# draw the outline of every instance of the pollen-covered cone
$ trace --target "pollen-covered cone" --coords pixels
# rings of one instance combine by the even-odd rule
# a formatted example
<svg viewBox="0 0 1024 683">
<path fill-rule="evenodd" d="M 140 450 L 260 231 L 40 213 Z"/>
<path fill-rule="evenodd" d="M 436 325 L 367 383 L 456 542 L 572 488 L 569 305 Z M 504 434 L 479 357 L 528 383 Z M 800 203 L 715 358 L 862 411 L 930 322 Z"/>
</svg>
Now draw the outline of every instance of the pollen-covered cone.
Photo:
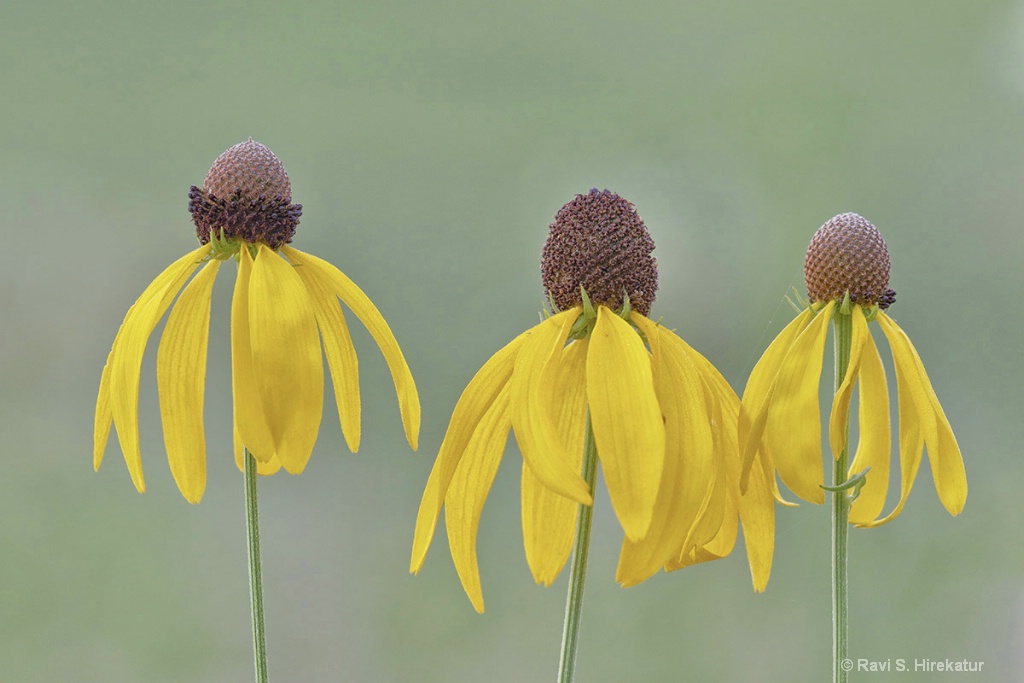
<svg viewBox="0 0 1024 683">
<path fill-rule="evenodd" d="M 813 238 L 804 264 L 810 303 L 770 344 L 750 375 L 743 396 L 739 432 L 746 479 L 756 456 L 772 464 L 783 482 L 799 497 L 813 503 L 823 503 L 822 429 L 818 395 L 829 323 L 835 321 L 850 329 L 850 349 L 847 370 L 833 399 L 827 436 L 835 459 L 847 448 L 847 425 L 854 388 L 859 387 L 858 421 L 860 436 L 849 470 L 850 478 L 866 473 L 850 510 L 850 522 L 862 526 L 877 526 L 895 518 L 905 504 L 926 448 L 939 498 L 951 515 L 959 514 L 966 500 L 967 481 L 959 447 L 922 363 L 908 336 L 885 311 L 895 300 L 895 292 L 889 288 L 889 252 L 876 227 L 857 214 L 840 214 L 822 226 Z M 883 515 L 890 470 L 890 405 L 884 366 L 870 331 L 870 322 L 877 322 L 890 346 L 896 373 L 899 424 L 900 498 L 890 513 Z"/>
<path fill-rule="evenodd" d="M 244 448 L 253 454 L 259 474 L 272 474 L 282 467 L 290 473 L 301 473 L 313 450 L 322 416 L 324 383 L 322 353 L 327 356 L 342 428 L 350 449 L 357 450 L 360 437 L 360 405 L 356 357 L 339 299 L 364 323 L 383 353 L 393 377 L 407 439 L 415 449 L 421 411 L 410 370 L 386 322 L 366 295 L 333 265 L 284 244 L 291 239 L 302 207 L 290 203 L 291 191 L 282 165 L 268 149 L 251 139 L 226 151 L 214 164 L 203 190 L 192 187 L 190 207 L 202 246 L 179 259 L 152 282 L 128 312 L 114 342 L 102 374 L 95 418 L 94 466 L 99 469 L 112 423 L 135 486 L 144 492 L 138 421 L 138 393 L 143 353 L 153 329 L 173 303 L 157 354 L 157 378 L 165 445 L 172 474 L 185 499 L 198 503 L 205 489 L 206 473 L 203 405 L 212 287 L 221 262 L 232 257 L 240 263 L 231 306 L 231 351 L 235 454 L 240 467 Z"/>
</svg>

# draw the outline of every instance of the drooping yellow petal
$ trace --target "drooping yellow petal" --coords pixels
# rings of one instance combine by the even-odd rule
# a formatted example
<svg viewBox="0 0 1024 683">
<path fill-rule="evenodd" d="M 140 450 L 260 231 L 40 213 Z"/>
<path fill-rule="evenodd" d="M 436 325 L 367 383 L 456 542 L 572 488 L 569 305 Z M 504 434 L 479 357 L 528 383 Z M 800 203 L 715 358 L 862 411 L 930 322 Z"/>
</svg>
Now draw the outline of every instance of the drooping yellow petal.
<svg viewBox="0 0 1024 683">
<path fill-rule="evenodd" d="M 470 381 L 456 404 L 444 438 L 428 479 L 418 511 L 409 572 L 417 573 L 425 560 L 451 480 L 475 433 L 481 429 L 494 434 L 480 434 L 480 443 L 489 443 L 498 437 L 496 430 L 503 424 L 502 410 L 492 412 L 492 408 L 511 378 L 516 357 L 523 343 L 531 332 L 527 332 L 520 335 L 491 357 Z M 506 439 L 509 426 L 501 436 Z M 489 415 L 490 421 L 485 424 L 484 417 Z M 508 413 L 507 406 L 503 410 Z"/>
<path fill-rule="evenodd" d="M 775 487 L 774 472 L 767 464 L 764 458 L 760 457 L 755 459 L 751 472 L 751 482 L 746 491 L 738 496 L 738 507 L 754 590 L 758 592 L 764 591 L 769 580 L 773 561 L 775 533 Z"/>
<path fill-rule="evenodd" d="M 476 541 L 482 509 L 497 472 L 511 426 L 509 411 L 510 385 L 505 384 L 473 433 L 451 479 L 445 499 L 445 521 L 452 558 L 463 586 L 475 609 L 480 613 L 485 611 L 477 559 Z"/>
<path fill-rule="evenodd" d="M 866 527 L 880 526 L 892 520 L 902 511 L 914 482 L 920 464 L 927 429 L 917 407 L 907 380 L 905 370 L 896 359 L 896 352 L 893 348 L 895 371 L 897 382 L 897 393 L 899 420 L 899 447 L 901 478 L 901 497 L 895 508 L 885 517 L 859 525 Z"/>
<path fill-rule="evenodd" d="M 854 386 L 858 377 L 865 340 L 870 337 L 862 307 L 853 304 L 851 314 L 851 343 L 847 371 L 834 397 L 831 410 L 829 434 L 831 450 L 835 459 L 839 458 L 846 446 L 849 417 L 849 408 Z"/>
<path fill-rule="evenodd" d="M 903 367 L 920 413 L 931 413 L 930 419 L 926 420 L 925 442 L 937 492 L 942 503 L 949 513 L 957 516 L 962 510 L 967 496 L 967 481 L 961 453 L 954 435 L 925 370 L 924 365 L 910 339 L 900 327 L 885 312 L 880 312 L 878 318 L 893 350 L 894 363 Z"/>
<path fill-rule="evenodd" d="M 105 451 L 113 418 L 112 413 L 110 395 L 110 377 L 113 358 L 121 333 L 122 325 L 115 338 L 102 371 L 98 394 L 94 420 L 94 471 L 98 471 Z"/>
<path fill-rule="evenodd" d="M 256 459 L 257 473 L 260 476 L 267 476 L 275 474 L 281 467 L 280 460 L 275 455 L 267 462 L 262 462 Z M 233 428 L 234 453 L 235 461 L 239 471 L 244 472 L 244 447 L 238 432 L 237 427 Z"/>
<path fill-rule="evenodd" d="M 231 317 L 231 355 L 232 369 L 233 419 L 234 427 L 243 444 L 252 454 L 258 463 L 268 463 L 275 458 L 276 449 L 264 411 L 262 397 L 257 387 L 253 364 L 250 329 L 249 296 L 253 259 L 247 247 L 241 249 L 239 256 L 239 267 L 232 300 Z"/>
<path fill-rule="evenodd" d="M 670 560 L 665 567 L 665 571 L 674 571 L 698 563 L 720 558 L 723 554 L 711 554 L 705 549 L 712 547 L 721 553 L 728 554 L 735 542 L 738 526 L 738 517 L 734 497 L 730 494 L 725 462 L 715 461 L 715 479 L 702 504 L 696 521 L 691 528 L 678 556 Z"/>
<path fill-rule="evenodd" d="M 757 449 L 749 474 L 748 486 L 745 491 L 739 491 L 738 484 L 742 470 L 741 456 L 737 439 L 738 433 L 737 426 L 741 412 L 741 402 L 727 381 L 709 361 L 684 343 L 684 347 L 700 370 L 704 379 L 712 394 L 714 422 L 721 427 L 714 430 L 716 441 L 715 457 L 723 463 L 728 485 L 732 488 L 743 529 L 744 539 L 754 590 L 761 593 L 769 581 L 774 553 L 775 527 L 774 506 L 778 491 L 775 483 L 774 468 L 765 448 Z M 724 551 L 735 543 L 735 532 L 730 521 L 729 525 L 721 525 L 710 550 Z"/>
<path fill-rule="evenodd" d="M 965 505 L 967 493 L 967 485 L 966 474 L 960 449 L 944 412 L 936 399 L 933 403 L 938 430 L 938 442 L 934 447 L 927 445 L 930 465 L 936 490 L 942 504 L 951 515 L 959 515 Z M 927 377 L 922 374 L 923 379 L 927 382 Z"/>
<path fill-rule="evenodd" d="M 879 517 L 883 508 L 888 488 L 890 467 L 891 433 L 889 414 L 889 400 L 884 369 L 878 350 L 869 333 L 863 350 L 860 372 L 860 392 L 858 421 L 860 437 L 857 449 L 849 470 L 850 477 L 870 467 L 864 484 L 857 498 L 852 504 L 849 515 L 850 522 L 858 525 L 867 524 Z"/>
<path fill-rule="evenodd" d="M 141 459 L 138 426 L 138 396 L 142 359 L 149 336 L 187 279 L 210 251 L 210 246 L 204 245 L 175 261 L 152 282 L 129 310 L 116 337 L 116 346 L 111 350 L 109 386 L 110 408 L 120 445 L 135 486 L 141 493 L 145 488 Z M 97 430 L 94 446 L 94 464 L 96 450 L 101 450 L 106 440 L 102 430 Z"/>
<path fill-rule="evenodd" d="M 702 546 L 696 546 L 694 552 L 694 564 L 724 558 L 730 554 L 735 546 L 739 528 L 739 518 L 736 492 L 732 490 L 727 490 L 725 496 L 725 502 L 721 525 L 718 532 L 712 540 Z"/>
<path fill-rule="evenodd" d="M 400 411 L 407 440 L 413 449 L 417 449 L 421 412 L 419 400 L 412 374 L 397 342 L 388 324 L 372 302 L 358 286 L 333 265 L 326 261 L 285 245 L 281 250 L 293 264 L 316 271 L 316 276 L 323 282 L 329 283 L 332 290 L 355 314 L 367 329 L 382 352 L 392 377 L 398 398 Z"/>
<path fill-rule="evenodd" d="M 613 507 L 627 537 L 634 542 L 642 539 L 650 528 L 665 461 L 665 427 L 655 391 L 650 356 L 640 337 L 632 327 L 606 307 L 599 305 L 597 322 L 592 332 L 587 362 L 587 392 L 598 455 Z"/>
<path fill-rule="evenodd" d="M 677 556 L 714 480 L 714 440 L 711 423 L 712 419 L 698 370 L 683 350 L 676 335 L 634 311 L 630 318 L 646 337 L 650 346 L 654 384 L 657 400 L 664 417 L 666 449 L 664 467 L 650 528 L 644 538 L 638 541 L 624 538 L 615 580 L 625 586 L 637 584 L 655 573 Z"/>
<path fill-rule="evenodd" d="M 765 351 L 751 372 L 744 389 L 738 425 L 738 438 L 742 461 L 741 482 L 742 490 L 746 489 L 750 468 L 758 450 L 768 448 L 762 439 L 767 422 L 767 412 L 778 372 L 794 341 L 813 319 L 815 311 L 809 308 L 802 312 L 782 330 Z"/>
<path fill-rule="evenodd" d="M 212 287 L 220 264 L 219 260 L 214 259 L 209 261 L 183 290 L 167 321 L 158 350 L 157 359 L 157 375 L 159 399 L 165 445 L 171 472 L 183 496 L 191 503 L 199 503 L 206 486 L 206 449 L 203 416 L 204 395 Z"/>
<path fill-rule="evenodd" d="M 739 409 L 737 397 L 717 370 L 691 348 L 686 347 L 691 358 L 704 368 L 703 380 L 711 407 L 714 424 L 722 425 L 721 434 L 717 429 L 713 432 L 716 437 L 714 458 L 715 468 L 711 486 L 678 557 L 666 567 L 667 571 L 721 558 L 729 554 L 734 546 L 739 526 L 737 497 L 739 493 L 737 486 L 740 465 L 737 442 L 731 438 L 730 432 L 736 435 Z M 751 470 L 752 475 L 747 495 L 754 496 L 760 483 L 756 476 L 765 450 L 760 448 Z"/>
<path fill-rule="evenodd" d="M 554 382 L 558 374 L 558 366 L 563 360 L 562 351 L 572 325 L 579 315 L 580 309 L 572 309 L 553 316 L 534 327 L 518 353 L 510 382 L 511 392 L 510 411 L 513 429 L 521 454 L 531 470 L 546 487 L 559 494 L 584 504 L 592 504 L 589 488 L 575 465 L 576 457 L 568 452 L 564 436 L 559 433 L 556 421 L 557 407 L 553 404 Z"/>
<path fill-rule="evenodd" d="M 547 488 L 533 473 L 524 459 L 521 480 L 521 511 L 526 557 L 535 581 L 548 586 L 553 582 L 564 566 L 571 552 L 579 504 Z M 573 458 L 572 463 L 578 472 L 582 466 L 586 418 L 586 399 L 585 366 L 588 340 L 573 341 L 561 353 L 563 358 L 555 365 L 551 385 L 554 394 L 552 402 L 556 410 L 555 431 L 564 438 L 566 452 Z"/>
<path fill-rule="evenodd" d="M 253 368 L 255 379 L 276 453 L 286 471 L 294 475 L 302 472 L 314 447 L 323 411 L 323 364 L 316 320 L 307 289 L 290 264 L 268 247 L 260 244 L 254 261 L 249 290 L 249 321 Z"/>
<path fill-rule="evenodd" d="M 779 370 L 769 406 L 765 434 L 773 462 L 785 484 L 798 496 L 807 501 L 820 504 L 824 502 L 823 475 L 819 389 L 825 343 L 830 321 L 836 305 L 834 301 L 824 307 L 792 344 Z"/>
<path fill-rule="evenodd" d="M 361 433 L 361 408 L 357 357 L 342 309 L 329 281 L 325 281 L 317 270 L 304 267 L 300 263 L 295 269 L 309 292 L 331 375 L 341 428 L 351 452 L 358 451 Z"/>
</svg>

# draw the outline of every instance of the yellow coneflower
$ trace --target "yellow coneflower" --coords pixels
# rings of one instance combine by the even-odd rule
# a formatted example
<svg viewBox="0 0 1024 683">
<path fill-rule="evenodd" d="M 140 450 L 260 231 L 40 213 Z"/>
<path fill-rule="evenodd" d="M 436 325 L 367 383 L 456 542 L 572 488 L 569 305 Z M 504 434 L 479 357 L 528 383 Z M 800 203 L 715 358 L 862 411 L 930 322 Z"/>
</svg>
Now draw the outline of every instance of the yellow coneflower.
<svg viewBox="0 0 1024 683">
<path fill-rule="evenodd" d="M 205 489 L 206 473 L 203 403 L 212 286 L 221 262 L 233 257 L 240 264 L 231 309 L 231 345 L 235 454 L 241 468 L 243 447 L 253 454 L 260 474 L 270 474 L 282 467 L 294 474 L 302 471 L 313 449 L 322 416 L 324 384 L 321 344 L 331 372 L 341 425 L 349 447 L 355 452 L 360 441 L 360 404 L 356 356 L 338 299 L 344 302 L 368 329 L 384 355 L 393 378 L 408 442 L 416 449 L 421 412 L 413 378 L 391 330 L 373 303 L 354 283 L 330 263 L 289 246 L 301 214 L 301 205 L 291 203 L 291 184 L 283 165 L 267 147 L 250 139 L 226 150 L 212 165 L 202 188 L 191 187 L 189 208 L 201 246 L 175 261 L 146 288 L 124 318 L 103 370 L 95 414 L 94 467 L 99 469 L 112 423 L 133 481 L 139 492 L 145 491 L 138 426 L 138 394 L 142 357 L 151 332 L 175 299 L 157 353 L 157 379 L 164 438 L 170 469 L 181 492 L 189 502 L 199 502 Z"/>
<path fill-rule="evenodd" d="M 578 507 L 592 505 L 592 482 L 580 474 L 586 450 L 596 450 L 615 513 L 625 533 L 616 579 L 627 586 L 644 580 L 662 568 L 672 569 L 727 555 L 735 543 L 738 519 L 742 516 L 755 586 L 762 590 L 769 574 L 774 537 L 773 498 L 766 469 L 758 467 L 759 481 L 741 498 L 738 491 L 740 463 L 736 440 L 738 397 L 714 367 L 674 333 L 648 317 L 658 284 L 653 242 L 632 204 L 612 192 L 595 190 L 575 198 L 558 212 L 543 251 L 541 275 L 553 311 L 542 322 L 523 333 L 489 359 L 466 387 L 455 408 L 418 510 L 410 571 L 421 569 L 443 505 L 451 554 L 464 588 L 477 611 L 484 609 L 476 552 L 476 537 L 482 508 L 495 476 L 511 428 L 522 455 L 522 520 L 526 557 L 536 582 L 548 585 L 559 575 L 571 552 Z"/>
<path fill-rule="evenodd" d="M 859 420 L 860 439 L 847 475 L 851 477 L 870 468 L 849 512 L 849 521 L 862 526 L 876 526 L 892 520 L 903 510 L 918 470 L 923 451 L 927 449 L 936 489 L 943 505 L 953 515 L 959 514 L 965 504 L 967 485 L 961 452 L 919 356 L 907 335 L 886 312 L 895 299 L 895 292 L 889 288 L 890 260 L 887 246 L 875 226 L 857 214 L 847 213 L 834 216 L 815 233 L 805 257 L 805 277 L 810 304 L 773 341 L 750 374 L 742 400 L 745 418 L 741 420 L 740 442 L 747 465 L 760 452 L 773 464 L 783 482 L 800 498 L 817 504 L 824 501 L 819 400 L 819 385 L 829 321 L 839 320 L 852 331 L 847 369 L 833 401 L 829 426 L 829 442 L 836 459 L 847 447 L 847 422 L 853 387 L 860 381 Z M 898 396 L 901 496 L 891 512 L 882 516 L 889 478 L 890 444 L 889 400 L 884 368 L 868 327 L 876 321 L 889 343 L 895 367 Z"/>
</svg>

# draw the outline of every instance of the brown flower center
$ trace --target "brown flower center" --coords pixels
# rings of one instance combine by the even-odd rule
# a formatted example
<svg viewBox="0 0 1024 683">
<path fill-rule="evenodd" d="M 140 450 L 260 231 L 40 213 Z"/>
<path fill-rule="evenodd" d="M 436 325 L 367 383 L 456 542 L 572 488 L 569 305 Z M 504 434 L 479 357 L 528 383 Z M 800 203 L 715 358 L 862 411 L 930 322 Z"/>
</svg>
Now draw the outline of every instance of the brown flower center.
<svg viewBox="0 0 1024 683">
<path fill-rule="evenodd" d="M 845 213 L 833 217 L 816 231 L 807 250 L 804 269 L 808 295 L 812 303 L 843 299 L 848 291 L 851 302 L 867 305 L 877 305 L 884 310 L 895 301 L 895 292 L 888 288 L 890 269 L 890 257 L 885 241 L 875 226 L 857 213 Z"/>
<path fill-rule="evenodd" d="M 652 255 L 654 244 L 644 224 L 631 203 L 607 190 L 592 189 L 587 195 L 580 195 L 562 207 L 556 215 L 543 249 L 541 267 L 542 279 L 545 290 L 559 310 L 566 310 L 582 304 L 580 286 L 584 288 L 593 304 L 618 309 L 624 304 L 624 295 L 628 295 L 631 307 L 646 316 L 655 298 L 658 282 L 656 259 Z"/>
<path fill-rule="evenodd" d="M 275 250 L 291 241 L 302 212 L 301 205 L 291 203 L 291 186 L 286 170 L 277 157 L 265 146 L 251 138 L 228 149 L 217 158 L 209 170 L 202 189 L 192 185 L 189 194 L 189 210 L 196 228 L 197 236 L 203 244 L 209 243 L 211 236 L 239 239 L 251 244 L 262 242 Z"/>
</svg>

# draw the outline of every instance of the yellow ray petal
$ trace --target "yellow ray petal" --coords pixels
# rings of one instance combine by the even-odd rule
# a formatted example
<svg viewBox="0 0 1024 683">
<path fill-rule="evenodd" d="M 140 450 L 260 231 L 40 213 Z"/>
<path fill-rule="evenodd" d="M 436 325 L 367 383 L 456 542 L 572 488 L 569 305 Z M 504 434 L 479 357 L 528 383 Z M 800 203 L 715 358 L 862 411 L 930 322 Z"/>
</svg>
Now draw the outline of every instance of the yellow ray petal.
<svg viewBox="0 0 1024 683">
<path fill-rule="evenodd" d="M 884 369 L 877 349 L 869 333 L 863 350 L 860 374 L 860 390 L 858 422 L 860 434 L 858 446 L 849 471 L 851 476 L 870 468 L 863 487 L 850 509 L 849 518 L 851 523 L 861 525 L 873 521 L 881 514 L 888 489 L 890 466 L 891 434 L 889 414 L 889 400 Z"/>
<path fill-rule="evenodd" d="M 706 385 L 710 387 L 713 397 L 713 411 L 715 423 L 722 426 L 714 431 L 716 439 L 715 456 L 724 466 L 728 484 L 732 488 L 744 534 L 744 541 L 754 589 L 758 592 L 764 591 L 769 579 L 773 560 L 775 524 L 774 506 L 778 491 L 775 482 L 774 469 L 765 447 L 757 450 L 749 471 L 748 487 L 740 493 L 738 484 L 742 471 L 742 463 L 737 436 L 737 426 L 741 412 L 741 404 L 733 389 L 717 369 L 699 353 L 684 344 L 693 361 L 700 369 Z M 735 533 L 731 522 L 727 525 L 720 526 L 715 538 L 719 545 L 712 546 L 712 550 L 730 550 L 735 542 Z"/>
<path fill-rule="evenodd" d="M 116 344 L 107 363 L 111 363 L 109 385 L 110 407 L 122 452 L 136 488 L 141 492 L 145 490 L 140 451 L 138 425 L 138 392 L 143 355 L 150 334 L 185 282 L 211 249 L 207 244 L 180 258 L 163 271 L 147 288 L 128 312 L 116 337 Z M 95 449 L 100 449 L 100 441 L 105 442 L 105 438 L 96 438 Z"/>
<path fill-rule="evenodd" d="M 94 420 L 94 471 L 98 471 L 105 451 L 113 418 L 110 397 L 110 378 L 112 363 L 114 356 L 114 350 L 117 346 L 121 333 L 119 329 L 105 363 L 101 375 Z"/>
<path fill-rule="evenodd" d="M 738 427 L 739 431 L 738 438 L 742 461 L 741 486 L 745 490 L 750 469 L 756 452 L 768 448 L 763 440 L 771 394 L 774 390 L 776 376 L 793 342 L 813 319 L 815 311 L 808 307 L 782 330 L 765 351 L 751 372 L 744 389 Z"/>
<path fill-rule="evenodd" d="M 269 462 L 256 461 L 257 469 L 258 476 L 267 476 L 275 474 L 281 467 L 280 459 L 274 455 Z M 234 453 L 236 465 L 241 472 L 244 472 L 244 448 L 236 426 L 233 430 L 234 438 Z"/>
<path fill-rule="evenodd" d="M 564 436 L 559 434 L 556 422 L 557 407 L 553 403 L 554 381 L 563 358 L 562 353 L 570 328 L 579 315 L 580 309 L 572 309 L 553 316 L 533 328 L 519 351 L 510 383 L 511 391 L 510 411 L 513 429 L 521 454 L 533 473 L 552 491 L 581 503 L 592 504 L 589 488 L 575 465 L 575 456 L 567 452 Z"/>
<path fill-rule="evenodd" d="M 261 244 L 254 262 L 249 289 L 249 320 L 253 370 L 276 453 L 286 471 L 294 475 L 302 472 L 314 447 L 323 411 L 323 364 L 320 342 L 314 313 L 307 289 L 290 264 L 268 247 Z"/>
<path fill-rule="evenodd" d="M 171 472 L 183 496 L 191 503 L 199 503 L 206 486 L 206 451 L 203 412 L 211 299 L 211 291 L 221 261 L 214 259 L 207 263 L 183 290 L 167 321 L 158 350 L 157 359 L 157 374 L 159 401 L 166 449 Z"/>
<path fill-rule="evenodd" d="M 276 449 L 265 414 L 261 395 L 257 388 L 253 364 L 250 329 L 249 296 L 253 260 L 247 248 L 242 248 L 239 255 L 239 267 L 232 300 L 231 317 L 231 357 L 232 367 L 233 421 L 241 441 L 259 463 L 268 463 L 275 457 Z"/>
<path fill-rule="evenodd" d="M 854 386 L 857 380 L 863 350 L 866 338 L 870 336 L 862 307 L 858 305 L 853 305 L 851 313 L 851 344 L 847 369 L 843 380 L 834 397 L 831 410 L 829 435 L 831 448 L 834 458 L 838 459 L 843 451 L 847 446 L 847 429 L 849 421 L 849 408 Z"/>
<path fill-rule="evenodd" d="M 564 566 L 572 549 L 578 503 L 547 488 L 533 473 L 524 460 L 521 480 L 522 522 L 526 557 L 536 583 L 551 585 Z M 562 360 L 555 366 L 551 384 L 554 394 L 552 398 L 556 413 L 555 429 L 565 440 L 565 447 L 577 472 L 582 466 L 586 417 L 585 363 L 588 341 L 573 341 L 562 352 Z"/>
<path fill-rule="evenodd" d="M 517 354 L 530 332 L 520 335 L 491 357 L 470 381 L 456 404 L 443 441 L 427 482 L 417 515 L 410 567 L 410 572 L 417 573 L 425 560 L 451 480 L 476 431 L 480 429 L 492 431 L 499 428 L 507 418 L 507 406 L 502 409 L 506 414 L 501 420 L 501 410 L 494 413 L 491 409 L 509 382 Z M 483 443 L 498 438 L 496 434 L 479 436 Z M 484 418 L 489 415 L 492 420 L 485 425 Z M 502 437 L 505 438 L 510 427 L 506 427 Z"/>
<path fill-rule="evenodd" d="M 695 550 L 694 563 L 704 562 L 724 558 L 732 552 L 738 535 L 739 523 L 737 496 L 735 491 L 726 489 L 725 502 L 721 525 L 713 539 L 702 546 L 697 546 Z"/>
<path fill-rule="evenodd" d="M 505 384 L 475 430 L 451 479 L 445 499 L 445 521 L 452 558 L 463 586 L 475 609 L 480 613 L 485 611 L 477 559 L 476 542 L 481 512 L 499 466 L 511 424 L 509 413 L 510 386 Z"/>
<path fill-rule="evenodd" d="M 949 513 L 957 516 L 962 510 L 967 496 L 967 481 L 961 453 L 948 421 L 929 380 L 922 361 L 909 338 L 901 328 L 884 312 L 880 312 L 878 318 L 893 350 L 894 362 L 903 366 L 908 384 L 911 388 L 918 410 L 921 414 L 930 413 L 930 417 L 923 422 L 926 426 L 924 433 L 930 463 L 937 492 L 942 503 Z"/>
<path fill-rule="evenodd" d="M 738 531 L 738 480 L 741 464 L 739 459 L 737 443 L 728 438 L 730 432 L 736 433 L 739 409 L 737 397 L 717 371 L 710 367 L 703 378 L 712 398 L 712 409 L 715 423 L 723 425 L 722 432 L 728 437 L 716 440 L 715 460 L 716 466 L 711 488 L 697 520 L 689 533 L 677 562 L 682 566 L 718 559 L 732 552 Z M 761 481 L 757 477 L 764 456 L 759 452 L 751 469 L 751 475 L 747 495 L 752 496 L 760 494 Z M 691 356 L 700 355 L 690 349 Z"/>
<path fill-rule="evenodd" d="M 697 368 L 685 353 L 677 336 L 634 311 L 630 319 L 648 339 L 651 350 L 653 377 L 657 400 L 664 417 L 666 446 L 664 468 L 654 508 L 651 526 L 644 538 L 636 542 L 624 538 L 615 580 L 625 586 L 634 585 L 648 578 L 677 556 L 714 480 L 714 441 L 711 412 L 705 401 L 705 391 Z M 735 434 L 735 422 L 731 431 Z"/>
<path fill-rule="evenodd" d="M 944 412 L 936 399 L 933 404 L 935 411 L 938 430 L 938 441 L 934 448 L 930 445 L 927 445 L 930 465 L 937 493 L 943 505 L 951 515 L 957 515 L 962 511 L 965 504 L 968 489 L 965 470 L 960 449 Z M 923 375 L 924 380 L 927 381 L 927 377 Z"/>
<path fill-rule="evenodd" d="M 371 334 L 382 353 L 392 376 L 398 398 L 399 406 L 407 440 L 413 449 L 417 448 L 420 423 L 420 403 L 411 371 L 390 328 L 376 307 L 360 288 L 332 264 L 319 258 L 285 245 L 280 251 L 293 263 L 316 271 L 316 276 L 323 282 L 329 283 L 333 291 L 355 314 Z"/>
<path fill-rule="evenodd" d="M 698 510 L 695 522 L 691 526 L 677 554 L 666 563 L 665 570 L 670 571 L 694 564 L 693 556 L 696 549 L 701 548 L 713 540 L 723 525 L 723 519 L 726 511 L 728 495 L 724 463 L 718 460 L 713 461 L 714 475 L 712 486 L 707 490 Z"/>
<path fill-rule="evenodd" d="M 587 362 L 587 390 L 593 428 L 600 462 L 613 507 L 627 537 L 634 541 L 642 539 L 650 528 L 665 460 L 665 428 L 655 391 L 650 356 L 640 337 L 632 327 L 606 307 L 599 305 L 597 322 L 592 333 Z"/>
<path fill-rule="evenodd" d="M 834 301 L 826 305 L 794 341 L 779 370 L 768 410 L 765 434 L 773 462 L 780 476 L 793 493 L 807 501 L 820 504 L 824 502 L 823 475 L 819 397 L 819 386 L 828 326 L 836 305 Z"/>
<path fill-rule="evenodd" d="M 903 368 L 899 362 L 894 362 L 897 381 L 897 393 L 899 420 L 899 444 L 901 477 L 901 497 L 895 508 L 886 517 L 859 526 L 870 527 L 879 526 L 888 522 L 898 516 L 906 502 L 917 474 L 925 441 L 925 428 L 921 423 L 920 414 L 914 400 Z"/>
<path fill-rule="evenodd" d="M 705 399 L 712 416 L 712 434 L 714 438 L 714 458 L 728 466 L 729 475 L 734 481 L 739 479 L 741 463 L 738 436 L 738 422 L 742 413 L 740 400 L 731 386 L 721 373 L 706 358 L 676 336 L 677 342 L 698 370 L 705 390 Z M 764 458 L 766 449 L 757 449 L 758 459 Z M 774 469 L 768 461 L 764 466 L 766 470 L 773 473 Z"/>
<path fill-rule="evenodd" d="M 361 433 L 360 417 L 361 412 L 357 357 L 341 307 L 329 281 L 322 278 L 317 270 L 304 267 L 300 264 L 295 269 L 309 292 L 331 375 L 341 428 L 351 452 L 358 451 Z"/>
<path fill-rule="evenodd" d="M 679 555 L 668 562 L 665 567 L 665 571 L 674 571 L 698 563 L 718 559 L 732 551 L 738 528 L 738 515 L 734 496 L 729 490 L 728 476 L 725 463 L 716 461 L 715 481 L 702 504 L 697 520 L 690 530 Z"/>
<path fill-rule="evenodd" d="M 765 459 L 760 457 L 755 459 L 751 472 L 751 484 L 743 494 L 738 496 L 738 504 L 740 520 L 742 524 L 744 538 L 754 591 L 764 592 L 770 576 L 774 551 L 775 518 L 774 471 L 766 465 Z"/>
</svg>

